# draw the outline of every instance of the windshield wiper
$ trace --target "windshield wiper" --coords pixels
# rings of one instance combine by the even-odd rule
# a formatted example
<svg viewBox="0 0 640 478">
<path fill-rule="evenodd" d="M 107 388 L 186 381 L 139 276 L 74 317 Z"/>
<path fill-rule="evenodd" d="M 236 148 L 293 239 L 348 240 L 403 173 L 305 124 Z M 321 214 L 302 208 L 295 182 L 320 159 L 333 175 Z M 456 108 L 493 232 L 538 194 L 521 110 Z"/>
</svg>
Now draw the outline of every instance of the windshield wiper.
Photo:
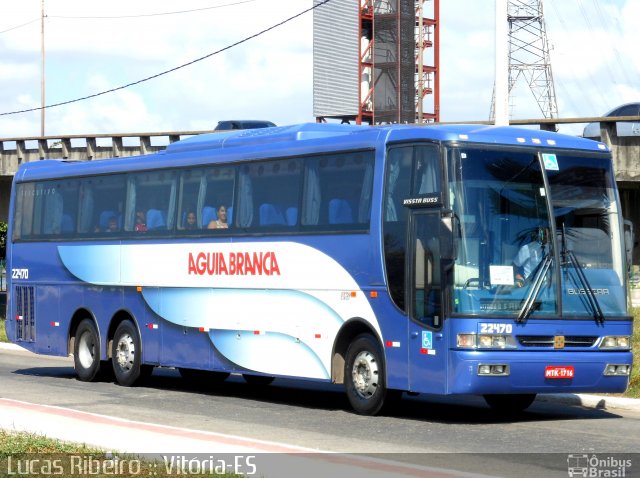
<svg viewBox="0 0 640 478">
<path fill-rule="evenodd" d="M 563 264 L 569 263 L 574 267 L 579 282 L 585 292 L 590 307 L 591 307 L 594 318 L 600 323 L 605 323 L 604 315 L 597 299 L 584 272 L 584 271 L 573 251 L 567 248 L 566 241 L 565 227 L 563 222 L 561 231 L 562 239 L 562 260 Z"/>
<path fill-rule="evenodd" d="M 522 308 L 516 320 L 518 323 L 526 320 L 534 309 L 535 302 L 539 294 L 546 275 L 553 262 L 553 258 L 548 251 L 544 256 L 540 264 L 539 264 L 531 286 Z"/>
</svg>

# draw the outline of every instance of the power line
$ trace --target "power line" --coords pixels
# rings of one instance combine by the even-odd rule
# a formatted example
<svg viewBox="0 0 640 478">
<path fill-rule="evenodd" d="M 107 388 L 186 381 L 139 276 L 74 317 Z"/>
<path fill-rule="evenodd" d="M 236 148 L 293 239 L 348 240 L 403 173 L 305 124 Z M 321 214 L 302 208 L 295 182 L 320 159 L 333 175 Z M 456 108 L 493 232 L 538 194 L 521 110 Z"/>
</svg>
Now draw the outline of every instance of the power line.
<svg viewBox="0 0 640 478">
<path fill-rule="evenodd" d="M 37 22 L 41 20 L 41 18 L 37 18 L 37 19 L 32 20 L 23 24 L 15 26 L 5 30 L 1 31 L 0 30 L 0 34 L 6 33 L 10 31 L 18 29 L 31 24 Z"/>
<path fill-rule="evenodd" d="M 105 16 L 74 16 L 52 15 L 48 15 L 50 18 L 67 19 L 118 19 L 135 18 L 150 17 L 172 15 L 190 13 L 233 6 L 258 1 L 256 0 L 243 0 L 221 5 L 200 8 L 196 9 L 167 12 L 145 14 L 131 15 Z"/>
<path fill-rule="evenodd" d="M 234 43 L 211 53 L 181 65 L 145 78 L 114 88 L 79 98 L 62 102 L 35 108 L 28 109 L 10 112 L 0 113 L 0 116 L 5 116 L 42 110 L 65 105 L 93 98 L 131 87 L 181 69 L 216 55 L 246 42 L 277 28 L 313 10 L 330 2 L 332 0 L 324 0 L 319 3 L 274 25 Z"/>
<path fill-rule="evenodd" d="M 76 16 L 54 15 L 47 15 L 46 18 L 65 19 L 117 19 L 140 18 L 173 15 L 191 13 L 228 7 L 235 6 L 243 4 L 255 2 L 259 0 L 241 0 L 230 3 L 195 9 L 177 11 L 132 15 L 106 16 Z M 24 27 L 41 20 L 41 17 L 28 22 L 9 28 L 0 32 L 2 34 Z"/>
</svg>

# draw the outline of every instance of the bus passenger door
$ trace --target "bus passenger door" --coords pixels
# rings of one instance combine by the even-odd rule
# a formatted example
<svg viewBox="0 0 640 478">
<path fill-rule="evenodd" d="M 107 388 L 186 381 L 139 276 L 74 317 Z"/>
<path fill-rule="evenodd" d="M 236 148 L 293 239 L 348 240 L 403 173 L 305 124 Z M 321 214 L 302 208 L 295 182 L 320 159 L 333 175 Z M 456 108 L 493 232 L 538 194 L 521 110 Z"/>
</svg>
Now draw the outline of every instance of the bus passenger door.
<svg viewBox="0 0 640 478">
<path fill-rule="evenodd" d="M 409 386 L 411 391 L 427 393 L 444 393 L 446 389 L 447 344 L 443 333 L 441 259 L 441 242 L 451 238 L 441 237 L 441 214 L 439 210 L 423 210 L 411 211 L 409 226 L 409 239 L 406 269 L 407 299 L 409 318 Z"/>
</svg>

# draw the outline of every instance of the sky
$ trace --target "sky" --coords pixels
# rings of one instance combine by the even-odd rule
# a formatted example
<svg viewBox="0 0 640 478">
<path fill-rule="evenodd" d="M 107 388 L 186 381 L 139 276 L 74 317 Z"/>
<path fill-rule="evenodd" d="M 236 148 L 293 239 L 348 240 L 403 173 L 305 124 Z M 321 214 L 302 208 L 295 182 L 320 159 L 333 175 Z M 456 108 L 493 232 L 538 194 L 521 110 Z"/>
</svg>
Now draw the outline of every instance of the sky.
<svg viewBox="0 0 640 478">
<path fill-rule="evenodd" d="M 45 77 L 47 105 L 83 97 L 141 80 L 210 54 L 253 35 L 313 6 L 312 0 L 113 0 L 104 3 L 84 0 L 45 0 Z M 210 130 L 223 119 L 267 119 L 281 125 L 313 121 L 313 14 L 309 12 L 284 25 L 206 59 L 163 76 L 98 97 L 45 110 L 45 135 Z M 599 116 L 618 105 L 640 99 L 640 30 L 636 25 L 640 14 L 640 0 L 544 0 L 544 12 L 560 118 Z M 494 79 L 495 0 L 440 0 L 441 121 L 488 120 Z M 40 135 L 40 112 L 5 115 L 1 114 L 41 106 L 41 0 L 0 1 L 0 138 Z M 512 118 L 538 118 L 542 116 L 527 84 L 517 83 L 513 93 Z M 561 127 L 561 132 L 580 134 L 581 126 Z"/>
</svg>

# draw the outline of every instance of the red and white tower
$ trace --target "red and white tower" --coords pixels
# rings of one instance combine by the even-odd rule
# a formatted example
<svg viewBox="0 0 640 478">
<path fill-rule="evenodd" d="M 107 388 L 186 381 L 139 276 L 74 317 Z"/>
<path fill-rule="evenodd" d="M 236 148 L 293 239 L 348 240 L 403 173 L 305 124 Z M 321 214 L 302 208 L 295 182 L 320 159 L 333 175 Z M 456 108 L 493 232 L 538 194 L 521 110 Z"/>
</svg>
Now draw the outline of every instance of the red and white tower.
<svg viewBox="0 0 640 478">
<path fill-rule="evenodd" d="M 314 10 L 314 115 L 319 122 L 330 118 L 359 123 L 405 123 L 439 121 L 439 75 L 438 32 L 439 0 L 333 0 Z"/>
</svg>

